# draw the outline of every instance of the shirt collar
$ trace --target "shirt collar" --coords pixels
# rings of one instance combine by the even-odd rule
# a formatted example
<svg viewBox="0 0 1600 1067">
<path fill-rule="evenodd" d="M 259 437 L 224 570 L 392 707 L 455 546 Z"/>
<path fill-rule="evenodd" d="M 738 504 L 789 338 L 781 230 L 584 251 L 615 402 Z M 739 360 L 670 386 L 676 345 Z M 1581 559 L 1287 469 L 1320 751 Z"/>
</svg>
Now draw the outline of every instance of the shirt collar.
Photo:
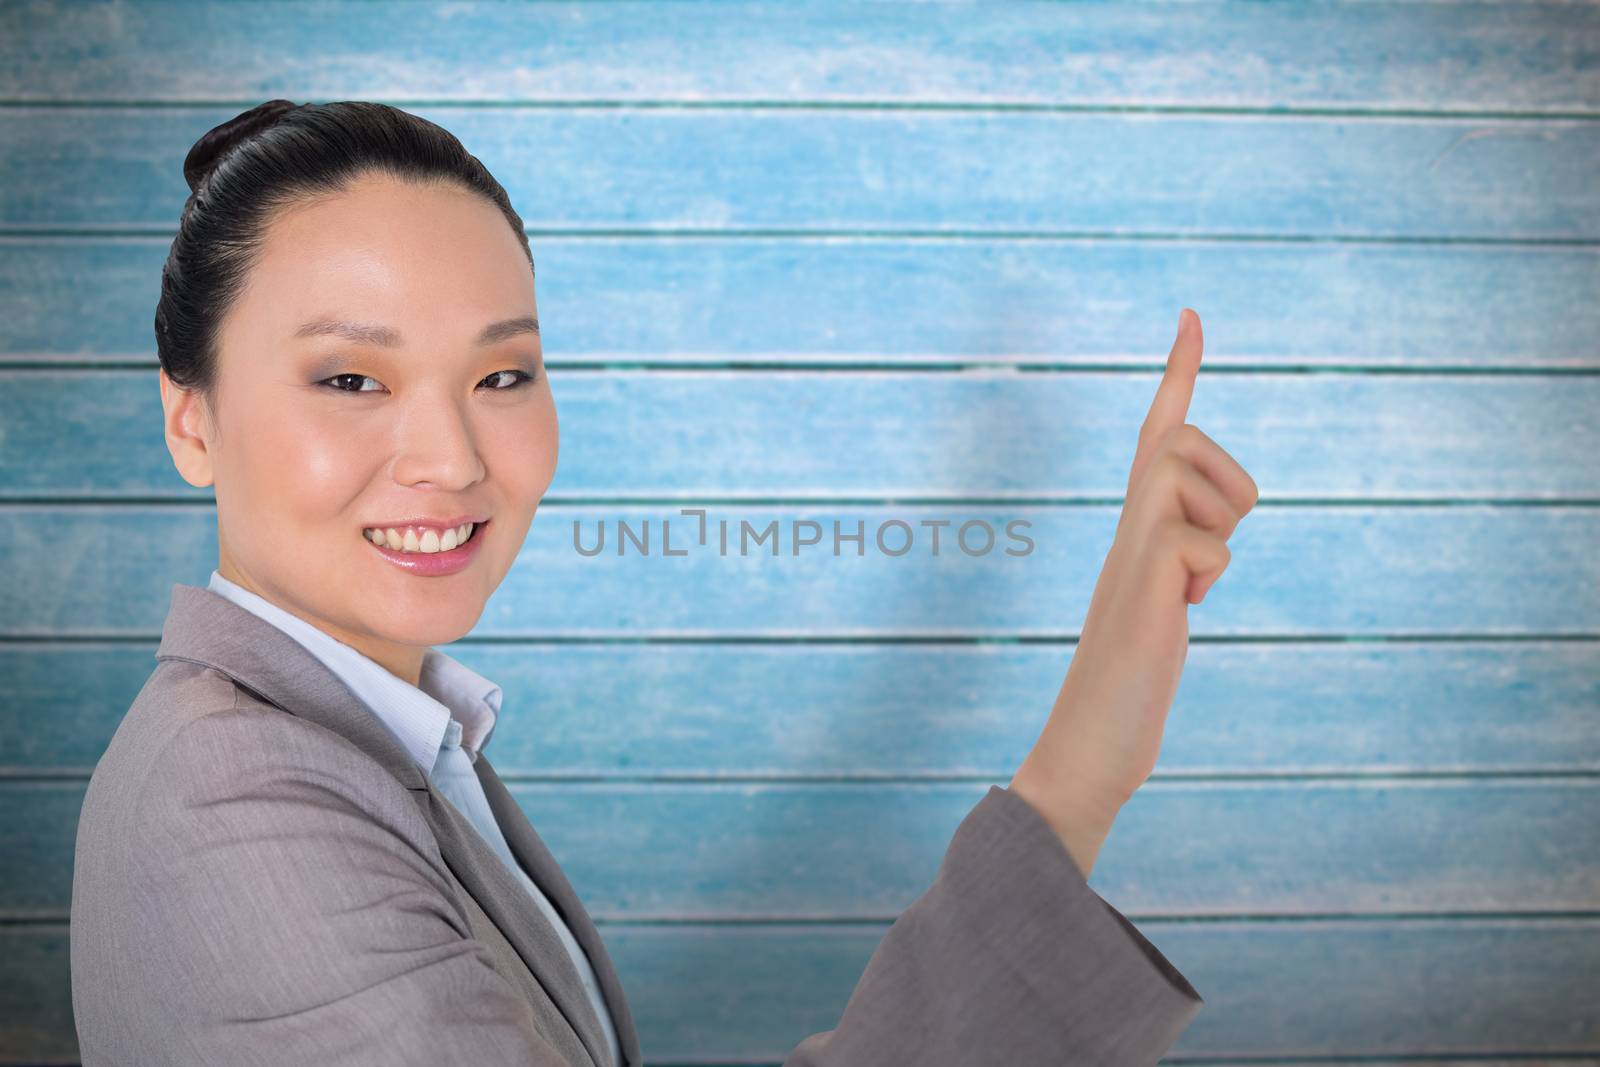
<svg viewBox="0 0 1600 1067">
<path fill-rule="evenodd" d="M 502 697 L 501 687 L 436 648 L 425 649 L 417 687 L 409 684 L 369 657 L 295 615 L 231 581 L 214 569 L 207 588 L 251 611 L 296 639 L 340 678 L 372 712 L 382 720 L 425 773 L 432 773 L 453 718 L 460 722 L 460 744 L 474 762 L 488 742 L 498 716 Z"/>
</svg>

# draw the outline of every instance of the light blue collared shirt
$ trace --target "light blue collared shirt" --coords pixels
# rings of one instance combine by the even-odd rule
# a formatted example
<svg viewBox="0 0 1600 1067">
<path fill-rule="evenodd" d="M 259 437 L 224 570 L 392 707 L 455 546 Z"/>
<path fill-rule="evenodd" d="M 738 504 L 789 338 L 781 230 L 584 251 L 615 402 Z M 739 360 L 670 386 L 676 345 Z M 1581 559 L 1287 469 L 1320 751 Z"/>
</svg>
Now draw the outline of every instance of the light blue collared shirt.
<svg viewBox="0 0 1600 1067">
<path fill-rule="evenodd" d="M 473 825 L 518 878 L 556 930 L 576 966 L 606 1036 L 614 1065 L 622 1063 L 618 1037 L 590 962 L 553 905 L 514 858 L 472 767 L 493 731 L 501 704 L 502 688 L 433 647 L 425 650 L 418 687 L 411 685 L 366 655 L 213 570 L 208 588 L 264 619 L 294 638 L 338 676 L 386 726 L 430 779 Z"/>
</svg>

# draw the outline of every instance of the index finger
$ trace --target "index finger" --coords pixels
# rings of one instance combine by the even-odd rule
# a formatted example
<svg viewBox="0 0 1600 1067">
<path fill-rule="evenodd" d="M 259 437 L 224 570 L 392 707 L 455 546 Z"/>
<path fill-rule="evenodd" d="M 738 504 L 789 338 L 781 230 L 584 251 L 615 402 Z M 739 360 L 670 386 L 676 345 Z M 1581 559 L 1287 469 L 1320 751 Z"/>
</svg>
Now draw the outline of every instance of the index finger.
<svg viewBox="0 0 1600 1067">
<path fill-rule="evenodd" d="M 1130 488 L 1150 460 L 1154 451 L 1166 434 L 1185 422 L 1201 360 L 1203 337 L 1198 316 L 1192 309 L 1185 308 L 1180 311 L 1179 331 L 1169 354 L 1165 370 L 1139 434 L 1138 444 L 1129 479 Z"/>
</svg>

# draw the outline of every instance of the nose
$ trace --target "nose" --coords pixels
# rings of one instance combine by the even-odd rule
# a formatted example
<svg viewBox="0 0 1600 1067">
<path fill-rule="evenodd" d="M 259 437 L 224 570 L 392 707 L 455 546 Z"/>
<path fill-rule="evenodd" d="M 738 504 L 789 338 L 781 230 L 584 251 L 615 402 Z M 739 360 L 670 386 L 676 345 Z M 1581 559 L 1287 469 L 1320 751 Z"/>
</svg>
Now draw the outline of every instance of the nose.
<svg viewBox="0 0 1600 1067">
<path fill-rule="evenodd" d="M 482 479 L 485 471 L 469 409 L 446 398 L 418 395 L 410 404 L 397 424 L 394 447 L 393 478 L 401 485 L 425 485 L 454 491 Z"/>
</svg>

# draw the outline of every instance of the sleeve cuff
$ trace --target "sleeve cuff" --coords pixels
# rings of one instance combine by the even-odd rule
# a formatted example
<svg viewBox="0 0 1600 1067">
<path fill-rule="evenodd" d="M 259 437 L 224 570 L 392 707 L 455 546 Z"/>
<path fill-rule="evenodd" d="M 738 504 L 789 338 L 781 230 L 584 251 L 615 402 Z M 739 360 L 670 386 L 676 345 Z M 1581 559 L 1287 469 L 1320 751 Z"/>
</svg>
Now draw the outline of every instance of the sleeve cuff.
<svg viewBox="0 0 1600 1067">
<path fill-rule="evenodd" d="M 956 830 L 935 884 L 973 909 L 971 919 L 991 945 L 1011 955 L 1014 993 L 1030 1001 L 1061 1049 L 1089 1052 L 1116 1063 L 1158 1062 L 1198 1014 L 1205 1003 L 1190 981 L 1124 916 L 1090 887 L 1056 832 L 1027 800 L 1008 788 L 995 785 L 971 811 Z"/>
</svg>

